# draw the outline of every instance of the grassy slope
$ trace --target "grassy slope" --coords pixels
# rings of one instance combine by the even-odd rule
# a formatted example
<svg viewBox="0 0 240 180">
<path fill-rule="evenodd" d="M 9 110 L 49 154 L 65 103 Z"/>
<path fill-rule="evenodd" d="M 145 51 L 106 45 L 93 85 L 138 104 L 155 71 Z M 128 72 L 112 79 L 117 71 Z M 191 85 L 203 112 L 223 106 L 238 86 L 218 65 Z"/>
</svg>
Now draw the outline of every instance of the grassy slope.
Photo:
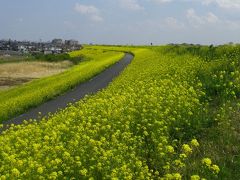
<svg viewBox="0 0 240 180">
<path fill-rule="evenodd" d="M 203 83 L 204 90 L 206 93 L 206 98 L 210 105 L 208 109 L 210 123 L 205 125 L 198 137 L 202 146 L 199 151 L 189 163 L 192 168 L 188 168 L 188 172 L 198 171 L 200 164 L 195 163 L 196 159 L 200 159 L 205 156 L 209 157 L 218 164 L 220 165 L 221 170 L 219 176 L 222 179 L 239 179 L 240 175 L 240 123 L 239 119 L 240 105 L 239 101 L 240 95 L 240 75 L 239 71 L 240 63 L 239 59 L 240 55 L 240 46 L 231 46 L 209 47 L 193 47 L 186 47 L 171 47 L 171 51 L 175 51 L 179 56 L 179 53 L 189 53 L 193 55 L 198 56 L 203 60 L 202 67 L 199 69 L 198 76 Z"/>
<path fill-rule="evenodd" d="M 24 112 L 30 108 L 38 105 L 64 92 L 73 87 L 77 84 L 86 81 L 106 68 L 119 60 L 123 57 L 123 53 L 111 52 L 105 52 L 98 50 L 85 49 L 77 53 L 71 53 L 71 56 L 82 55 L 86 56 L 86 60 L 78 65 L 60 74 L 38 80 L 36 80 L 10 90 L 0 92 L 0 122 L 11 118 L 15 116 Z"/>
</svg>

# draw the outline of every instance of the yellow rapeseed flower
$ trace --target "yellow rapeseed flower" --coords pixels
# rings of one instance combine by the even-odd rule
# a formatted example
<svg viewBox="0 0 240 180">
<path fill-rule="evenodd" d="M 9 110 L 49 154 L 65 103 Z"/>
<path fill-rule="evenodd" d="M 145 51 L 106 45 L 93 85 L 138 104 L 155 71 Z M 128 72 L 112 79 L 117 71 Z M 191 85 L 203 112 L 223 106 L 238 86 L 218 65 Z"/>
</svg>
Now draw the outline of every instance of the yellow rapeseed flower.
<svg viewBox="0 0 240 180">
<path fill-rule="evenodd" d="M 41 174 L 43 173 L 43 168 L 41 167 L 40 166 L 37 170 L 38 173 Z"/>
<path fill-rule="evenodd" d="M 192 152 L 192 151 L 191 147 L 187 144 L 183 144 L 182 148 L 184 153 L 187 154 L 191 154 Z"/>
<path fill-rule="evenodd" d="M 0 180 L 6 180 L 6 176 L 5 175 L 1 175 L 3 176 L 0 176 Z"/>
<path fill-rule="evenodd" d="M 12 174 L 17 177 L 20 175 L 20 171 L 18 169 L 14 168 L 12 170 Z"/>
<path fill-rule="evenodd" d="M 218 174 L 220 172 L 220 168 L 216 165 L 212 165 L 211 168 L 214 172 L 214 173 Z"/>
<path fill-rule="evenodd" d="M 82 176 L 86 176 L 88 171 L 86 170 L 88 169 L 82 169 L 81 171 L 80 169 L 80 173 Z"/>
<path fill-rule="evenodd" d="M 202 160 L 202 164 L 203 164 L 209 167 L 211 166 L 212 162 L 210 158 L 203 158 Z"/>
<path fill-rule="evenodd" d="M 192 139 L 191 144 L 192 146 L 197 147 L 199 146 L 199 144 L 197 140 L 198 139 Z"/>
<path fill-rule="evenodd" d="M 200 180 L 201 179 L 199 175 L 192 175 L 191 178 L 191 180 Z"/>
<path fill-rule="evenodd" d="M 181 153 L 179 157 L 182 159 L 188 158 L 187 157 L 187 155 L 183 153 Z"/>
<path fill-rule="evenodd" d="M 176 180 L 181 180 L 182 178 L 182 177 L 179 173 L 175 173 L 174 175 L 173 173 L 173 178 Z"/>
<path fill-rule="evenodd" d="M 172 146 L 168 145 L 166 148 L 167 150 L 167 152 L 172 153 L 174 153 L 174 148 Z"/>
</svg>

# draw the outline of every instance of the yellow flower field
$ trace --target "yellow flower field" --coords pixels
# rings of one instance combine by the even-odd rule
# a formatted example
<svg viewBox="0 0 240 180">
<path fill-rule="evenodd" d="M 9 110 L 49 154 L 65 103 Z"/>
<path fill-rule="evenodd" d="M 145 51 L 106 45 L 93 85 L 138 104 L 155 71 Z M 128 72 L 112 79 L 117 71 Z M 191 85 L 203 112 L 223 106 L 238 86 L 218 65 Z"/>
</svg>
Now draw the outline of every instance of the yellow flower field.
<svg viewBox="0 0 240 180">
<path fill-rule="evenodd" d="M 201 142 L 201 133 L 212 121 L 216 117 L 211 113 L 210 98 L 216 93 L 220 95 L 225 93 L 221 100 L 229 100 L 238 94 L 238 89 L 236 70 L 232 76 L 232 83 L 227 84 L 225 89 L 219 91 L 218 83 L 227 83 L 218 78 L 216 84 L 211 84 L 207 81 L 208 77 L 213 75 L 226 77 L 228 68 L 225 73 L 213 69 L 217 67 L 222 71 L 220 62 L 209 62 L 200 56 L 185 52 L 180 49 L 173 50 L 167 47 L 87 47 L 86 49 L 94 48 L 101 50 L 130 51 L 136 56 L 131 64 L 105 89 L 95 95 L 88 96 L 74 105 L 72 105 L 47 119 L 43 119 L 38 123 L 33 120 L 20 126 L 13 126 L 0 135 L 0 179 L 164 179 L 218 179 L 222 173 L 221 164 L 218 164 L 205 153 L 201 155 L 200 148 L 205 148 Z M 213 87 L 218 90 L 213 92 Z"/>
</svg>

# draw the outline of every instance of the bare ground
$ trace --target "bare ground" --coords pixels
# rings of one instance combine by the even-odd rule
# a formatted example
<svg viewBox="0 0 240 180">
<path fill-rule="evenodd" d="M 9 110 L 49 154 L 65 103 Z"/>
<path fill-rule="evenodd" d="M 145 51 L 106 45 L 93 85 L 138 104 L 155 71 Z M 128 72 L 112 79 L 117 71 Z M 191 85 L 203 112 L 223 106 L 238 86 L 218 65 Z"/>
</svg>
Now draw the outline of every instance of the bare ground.
<svg viewBox="0 0 240 180">
<path fill-rule="evenodd" d="M 67 61 L 63 61 L 63 62 L 54 63 L 44 62 L 24 62 L 8 63 L 0 64 L 0 91 L 18 85 L 31 81 L 31 80 L 49 76 L 63 72 L 65 70 L 73 65 L 71 62 Z"/>
</svg>

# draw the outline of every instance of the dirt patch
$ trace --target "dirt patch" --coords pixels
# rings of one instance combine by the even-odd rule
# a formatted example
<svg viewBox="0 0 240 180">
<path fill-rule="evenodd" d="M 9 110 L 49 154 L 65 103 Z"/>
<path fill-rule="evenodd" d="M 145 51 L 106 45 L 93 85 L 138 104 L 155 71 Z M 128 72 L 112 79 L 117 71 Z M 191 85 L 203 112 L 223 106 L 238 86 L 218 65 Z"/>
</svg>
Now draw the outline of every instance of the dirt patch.
<svg viewBox="0 0 240 180">
<path fill-rule="evenodd" d="M 14 63 L 0 64 L 0 77 L 8 77 L 13 78 L 11 77 L 18 78 L 38 78 L 47 76 L 59 73 L 63 71 L 72 66 L 72 63 L 70 62 L 65 61 L 65 62 L 58 63 L 38 62 L 22 62 Z"/>
<path fill-rule="evenodd" d="M 4 77 L 0 77 L 0 89 L 2 85 L 4 87 L 9 87 L 19 85 L 30 81 L 36 78 L 16 78 Z"/>
<path fill-rule="evenodd" d="M 74 65 L 70 62 L 68 61 L 64 61 L 62 62 L 55 63 L 43 62 L 20 62 L 8 63 L 0 64 L 0 90 L 4 90 L 9 88 L 15 86 L 31 81 L 31 80 L 49 76 L 60 73 Z"/>
</svg>

